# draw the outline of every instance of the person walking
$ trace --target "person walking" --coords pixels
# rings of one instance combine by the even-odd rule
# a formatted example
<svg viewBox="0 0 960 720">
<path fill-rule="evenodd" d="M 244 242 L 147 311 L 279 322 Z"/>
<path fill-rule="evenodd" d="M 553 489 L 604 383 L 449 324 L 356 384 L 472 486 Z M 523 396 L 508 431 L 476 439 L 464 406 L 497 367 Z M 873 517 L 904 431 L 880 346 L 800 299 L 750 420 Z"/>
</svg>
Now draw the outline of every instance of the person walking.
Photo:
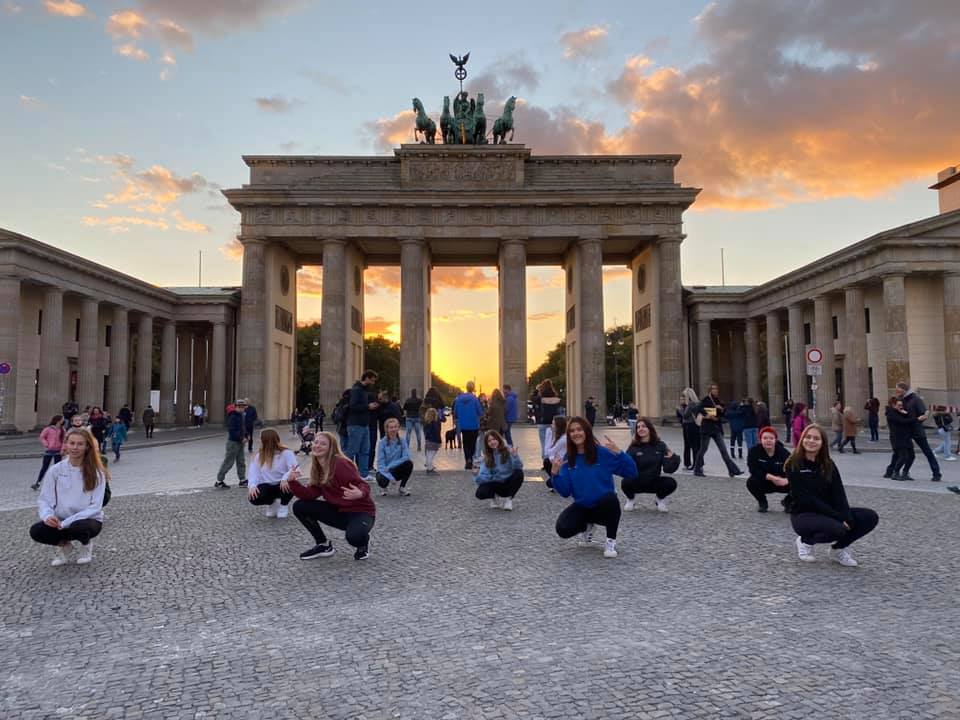
<svg viewBox="0 0 960 720">
<path fill-rule="evenodd" d="M 454 422 L 462 434 L 462 448 L 465 461 L 465 469 L 472 470 L 480 424 L 480 418 L 483 412 L 480 402 L 474 392 L 475 386 L 473 381 L 467 381 L 466 390 L 455 399 L 453 407 Z"/>
<path fill-rule="evenodd" d="M 744 444 L 748 451 L 757 444 L 758 438 L 758 422 L 755 399 L 748 397 L 741 404 L 741 410 L 743 421 L 743 432 Z"/>
<path fill-rule="evenodd" d="M 348 448 L 347 422 L 349 413 L 349 401 L 351 389 L 347 389 L 342 394 L 340 398 L 335 405 L 331 417 L 342 448 Z"/>
<path fill-rule="evenodd" d="M 853 450 L 853 454 L 860 454 L 856 446 L 856 437 L 860 420 L 851 406 L 847 406 L 843 409 L 842 418 L 842 424 L 843 440 L 839 446 L 839 452 L 843 454 L 845 445 L 850 444 Z"/>
<path fill-rule="evenodd" d="M 505 415 L 506 427 L 504 437 L 508 445 L 513 447 L 512 428 L 513 424 L 518 423 L 519 413 L 519 399 L 517 394 L 509 384 L 503 384 L 503 393 L 505 400 Z"/>
<path fill-rule="evenodd" d="M 743 434 L 745 418 L 741 403 L 734 399 L 724 410 L 723 417 L 729 423 L 730 437 L 730 454 L 731 458 L 736 458 L 738 449 L 741 460 L 743 456 Z"/>
<path fill-rule="evenodd" d="M 121 408 L 117 414 L 117 418 L 124 423 L 128 430 L 131 425 L 133 420 L 133 415 L 132 411 L 127 404 L 123 404 Z"/>
<path fill-rule="evenodd" d="M 807 407 L 803 402 L 798 402 L 792 406 L 792 421 L 791 421 L 793 445 L 796 447 L 799 442 L 799 439 L 803 431 L 809 423 L 807 415 Z"/>
<path fill-rule="evenodd" d="M 150 404 L 142 411 L 141 420 L 144 428 L 145 438 L 149 439 L 153 438 L 155 423 L 156 413 Z"/>
<path fill-rule="evenodd" d="M 693 470 L 700 446 L 700 424 L 702 416 L 699 421 L 697 409 L 700 401 L 695 391 L 688 387 L 682 391 L 679 409 L 683 441 L 683 458 L 684 470 L 688 471 Z"/>
<path fill-rule="evenodd" d="M 830 445 L 831 448 L 835 448 L 839 451 L 842 451 L 843 431 L 843 405 L 839 400 L 834 402 L 831 408 L 831 431 L 833 435 Z"/>
<path fill-rule="evenodd" d="M 482 442 L 483 452 L 479 470 L 474 479 L 477 486 L 475 496 L 478 500 L 490 500 L 490 508 L 513 511 L 513 500 L 522 484 L 524 479 L 521 460 L 516 449 L 508 445 L 504 437 L 498 431 L 490 429 L 484 433 Z"/>
<path fill-rule="evenodd" d="M 34 542 L 57 547 L 51 565 L 60 566 L 69 562 L 71 543 L 78 542 L 80 546 L 75 562 L 79 564 L 89 564 L 92 559 L 92 539 L 101 533 L 104 518 L 102 510 L 109 474 L 101 462 L 99 448 L 94 437 L 88 430 L 71 428 L 64 437 L 65 458 L 50 467 L 44 477 L 37 503 L 40 521 L 30 527 L 29 533 Z"/>
<path fill-rule="evenodd" d="M 596 425 L 597 406 L 594 396 L 587 397 L 585 404 L 585 417 L 592 427 Z"/>
<path fill-rule="evenodd" d="M 409 496 L 410 492 L 406 486 L 413 470 L 413 463 L 410 457 L 409 447 L 405 439 L 400 436 L 400 429 L 399 420 L 391 417 L 387 419 L 384 425 L 385 434 L 378 442 L 376 450 L 376 481 L 381 490 L 381 495 L 387 495 L 389 486 L 392 481 L 398 483 L 398 495 L 403 496 Z"/>
<path fill-rule="evenodd" d="M 633 460 L 606 435 L 602 445 L 597 444 L 592 427 L 584 418 L 576 416 L 568 419 L 566 432 L 568 452 L 566 462 L 554 457 L 551 468 L 552 482 L 557 493 L 563 497 L 573 497 L 574 501 L 561 512 L 556 522 L 556 532 L 562 539 L 581 534 L 580 545 L 587 548 L 592 544 L 594 525 L 603 525 L 607 531 L 603 557 L 617 558 L 616 541 L 621 514 L 621 510 L 613 478 L 614 474 L 634 480 L 637 476 L 637 467 Z"/>
<path fill-rule="evenodd" d="M 39 440 L 44 449 L 41 468 L 36 480 L 31 486 L 31 490 L 38 490 L 45 475 L 51 463 L 58 463 L 61 459 L 63 442 L 65 434 L 62 415 L 54 415 L 48 424 L 40 433 Z"/>
<path fill-rule="evenodd" d="M 558 414 L 561 404 L 561 400 L 552 383 L 549 379 L 545 379 L 538 387 L 539 414 L 537 416 L 537 428 L 542 451 L 545 444 L 546 430 L 552 423 L 554 417 Z"/>
<path fill-rule="evenodd" d="M 941 440 L 940 445 L 933 450 L 934 454 L 939 453 L 943 456 L 944 460 L 952 462 L 957 460 L 957 456 L 953 454 L 952 432 L 953 416 L 945 406 L 934 407 L 933 418 L 937 429 L 937 433 Z"/>
<path fill-rule="evenodd" d="M 289 478 L 281 483 L 281 490 L 291 493 L 299 499 L 292 505 L 294 514 L 312 536 L 316 545 L 300 554 L 301 561 L 332 556 L 335 550 L 332 542 L 328 540 L 322 528 L 325 525 L 344 531 L 346 542 L 355 548 L 354 560 L 364 560 L 369 558 L 370 533 L 375 523 L 376 508 L 368 485 L 358 472 L 356 465 L 342 453 L 336 436 L 329 432 L 322 432 L 317 435 L 312 448 L 308 484 L 301 484 L 299 467 L 292 469 Z"/>
<path fill-rule="evenodd" d="M 417 442 L 417 451 L 420 452 L 423 446 L 423 431 L 420 412 L 423 402 L 417 395 L 417 391 L 415 388 L 411 390 L 411 396 L 404 402 L 403 409 L 405 419 L 406 441 L 407 445 L 410 446 L 411 435 L 415 435 Z"/>
<path fill-rule="evenodd" d="M 202 425 L 203 415 L 203 409 L 200 403 L 195 403 L 192 407 L 192 427 L 199 427 Z"/>
<path fill-rule="evenodd" d="M 793 425 L 793 419 L 796 412 L 795 404 L 791 398 L 787 398 L 787 399 L 782 407 L 782 414 L 785 426 L 785 437 L 789 443 L 793 435 L 792 436 Z M 772 412 L 776 408 L 771 408 Z"/>
<path fill-rule="evenodd" d="M 317 430 L 322 432 L 324 429 L 324 422 L 326 418 L 326 414 L 324 406 L 321 403 L 318 407 L 314 415 L 314 421 L 316 425 Z"/>
<path fill-rule="evenodd" d="M 923 425 L 927 417 L 927 410 L 922 398 L 914 392 L 906 382 L 900 382 L 896 384 L 896 396 L 902 400 L 904 408 L 913 421 L 912 432 L 912 439 L 927 459 L 932 474 L 931 481 L 936 482 L 941 481 L 941 473 L 939 465 L 929 445 Z"/>
<path fill-rule="evenodd" d="M 758 503 L 758 513 L 768 513 L 768 503 L 766 495 L 774 493 L 789 493 L 789 483 L 783 466 L 791 454 L 779 440 L 776 430 L 769 425 L 759 431 L 759 444 L 750 449 L 747 460 L 749 476 L 745 486 Z M 782 504 L 786 512 L 789 505 L 789 495 L 785 495 Z"/>
<path fill-rule="evenodd" d="M 864 408 L 868 414 L 868 424 L 870 432 L 870 438 L 869 442 L 874 443 L 879 441 L 879 422 L 880 402 L 878 398 L 872 397 L 865 403 Z"/>
<path fill-rule="evenodd" d="M 426 472 L 432 474 L 437 472 L 434 463 L 435 458 L 442 445 L 441 434 L 441 424 L 439 418 L 438 411 L 433 407 L 428 407 L 424 415 L 425 466 Z"/>
<path fill-rule="evenodd" d="M 114 455 L 114 462 L 118 462 L 120 458 L 120 452 L 122 445 L 126 442 L 128 431 L 128 426 L 118 416 L 114 421 L 110 428 L 110 442 Z"/>
<path fill-rule="evenodd" d="M 727 468 L 730 477 L 740 476 L 744 473 L 728 455 L 724 439 L 722 425 L 724 413 L 724 407 L 720 400 L 718 384 L 711 384 L 708 389 L 708 393 L 697 405 L 694 409 L 695 413 L 702 416 L 700 427 L 700 446 L 694 464 L 694 476 L 704 477 L 703 467 L 705 455 L 711 440 L 715 443 Z"/>
<path fill-rule="evenodd" d="M 89 417 L 86 424 L 89 428 L 98 445 L 98 451 L 103 452 L 105 448 L 106 437 L 110 427 L 110 423 L 107 417 L 102 411 L 100 407 L 95 406 L 91 409 Z"/>
<path fill-rule="evenodd" d="M 496 431 L 502 436 L 506 435 L 507 428 L 506 413 L 506 400 L 499 388 L 495 388 L 492 392 L 489 400 L 486 412 L 487 418 L 487 429 Z"/>
<path fill-rule="evenodd" d="M 288 517 L 290 503 L 293 497 L 292 493 L 283 491 L 280 486 L 283 480 L 289 479 L 290 473 L 298 464 L 295 453 L 282 445 L 279 433 L 274 428 L 265 428 L 260 435 L 260 445 L 257 453 L 253 456 L 247 469 L 248 491 L 248 500 L 252 505 L 264 507 L 264 516 L 270 518 L 275 517 L 281 519 Z"/>
<path fill-rule="evenodd" d="M 634 461 L 637 471 L 637 478 L 622 478 L 621 489 L 627 498 L 622 510 L 633 511 L 636 505 L 636 495 L 640 493 L 654 493 L 657 511 L 668 512 L 667 497 L 677 490 L 677 481 L 669 476 L 679 468 L 680 460 L 659 437 L 651 419 L 642 416 L 638 421 L 631 443 L 626 450 L 626 454 Z"/>
<path fill-rule="evenodd" d="M 853 567 L 859 564 L 850 553 L 849 546 L 875 529 L 879 520 L 877 513 L 871 509 L 849 506 L 840 474 L 835 464 L 830 458 L 826 436 L 820 425 L 812 424 L 804 429 L 798 444 L 785 464 L 790 491 L 791 504 L 790 509 L 792 526 L 797 535 L 795 542 L 799 559 L 806 562 L 815 561 L 814 544 L 831 543 L 830 558 L 843 566 Z"/>
<path fill-rule="evenodd" d="M 379 404 L 370 398 L 370 393 L 378 378 L 378 374 L 371 370 L 366 370 L 350 389 L 347 404 L 346 428 L 347 444 L 344 455 L 355 462 L 361 477 L 373 479 L 368 474 L 371 446 L 370 433 L 371 413 L 375 417 Z"/>
<path fill-rule="evenodd" d="M 891 460 L 882 477 L 899 481 L 914 481 L 909 472 L 915 459 L 915 452 L 913 448 L 912 430 L 914 423 L 908 412 L 904 408 L 902 400 L 894 396 L 889 399 L 888 405 L 885 410 L 885 415 L 892 452 Z"/>
<path fill-rule="evenodd" d="M 243 415 L 244 427 L 244 434 L 247 444 L 247 451 L 253 453 L 253 445 L 255 428 L 258 420 L 258 413 L 256 407 L 251 404 L 249 399 L 244 398 L 244 405 Z"/>
<path fill-rule="evenodd" d="M 228 436 L 225 449 L 225 454 L 217 475 L 217 479 L 214 485 L 215 488 L 225 489 L 230 487 L 225 481 L 226 472 L 235 464 L 240 486 L 246 485 L 246 468 L 244 455 L 245 427 L 245 418 L 246 400 L 238 399 L 235 404 L 228 405 L 226 409 L 227 413 L 225 424 Z"/>
<path fill-rule="evenodd" d="M 61 413 L 65 426 L 70 426 L 72 417 L 79 413 L 79 408 L 76 402 L 69 400 L 62 405 Z"/>
</svg>

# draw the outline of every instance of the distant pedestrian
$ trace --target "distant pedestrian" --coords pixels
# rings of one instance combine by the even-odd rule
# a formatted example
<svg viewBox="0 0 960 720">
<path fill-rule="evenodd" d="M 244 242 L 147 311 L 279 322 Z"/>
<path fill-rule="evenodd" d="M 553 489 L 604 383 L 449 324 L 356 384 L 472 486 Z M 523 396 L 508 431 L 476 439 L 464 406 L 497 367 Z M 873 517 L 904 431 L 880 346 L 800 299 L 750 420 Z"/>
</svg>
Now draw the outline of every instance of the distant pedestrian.
<svg viewBox="0 0 960 720">
<path fill-rule="evenodd" d="M 405 428 L 406 432 L 406 443 L 410 447 L 411 436 L 415 436 L 417 443 L 417 451 L 421 452 L 423 444 L 423 431 L 420 412 L 423 402 L 417 395 L 417 391 L 414 387 L 411 391 L 410 397 L 405 400 L 403 407 Z"/>
<path fill-rule="evenodd" d="M 694 475 L 704 477 L 703 467 L 705 455 L 711 441 L 715 443 L 725 464 L 730 477 L 744 474 L 727 452 L 722 427 L 724 412 L 724 407 L 719 398 L 719 387 L 715 383 L 709 386 L 707 394 L 692 411 L 701 416 L 700 429 L 700 445 L 694 465 Z"/>
<path fill-rule="evenodd" d="M 585 404 L 585 417 L 592 427 L 596 425 L 597 406 L 594 396 L 587 397 Z"/>
<path fill-rule="evenodd" d="M 922 399 L 910 387 L 908 383 L 900 382 L 896 384 L 896 395 L 902 400 L 904 408 L 913 421 L 912 434 L 913 441 L 920 449 L 928 461 L 932 474 L 931 481 L 938 482 L 942 479 L 939 465 L 929 445 L 923 425 L 928 416 L 926 407 Z"/>
<path fill-rule="evenodd" d="M 79 410 L 77 403 L 69 400 L 63 404 L 61 412 L 65 425 L 69 426 L 73 416 L 78 414 Z"/>
<path fill-rule="evenodd" d="M 636 466 L 637 478 L 622 478 L 621 488 L 627 499 L 623 507 L 624 511 L 634 511 L 636 502 L 636 495 L 649 493 L 655 495 L 655 504 L 658 511 L 668 512 L 667 497 L 677 490 L 677 481 L 669 476 L 679 468 L 680 458 L 660 439 L 650 418 L 642 417 L 637 420 L 636 430 L 626 451 Z"/>
<path fill-rule="evenodd" d="M 441 426 L 438 413 L 436 409 L 432 407 L 428 407 L 424 415 L 424 423 L 423 427 L 424 431 L 425 446 L 425 468 L 427 473 L 430 474 L 437 472 L 433 462 L 442 445 L 441 432 Z"/>
<path fill-rule="evenodd" d="M 552 466 L 555 459 L 565 460 L 567 452 L 567 440 L 566 435 L 567 417 L 559 415 L 554 417 L 552 425 L 547 429 L 543 453 L 543 469 L 547 476 L 546 485 L 553 493 L 552 474 Z"/>
<path fill-rule="evenodd" d="M 957 456 L 952 453 L 953 444 L 952 439 L 953 416 L 946 407 L 934 407 L 933 418 L 937 429 L 937 433 L 941 440 L 940 445 L 934 449 L 934 454 L 939 453 L 942 455 L 945 461 L 957 461 Z"/>
<path fill-rule="evenodd" d="M 98 451 L 103 452 L 105 448 L 106 437 L 109 430 L 110 424 L 109 420 L 99 407 L 96 406 L 91 409 L 87 424 L 91 432 L 98 444 Z"/>
<path fill-rule="evenodd" d="M 410 457 L 409 447 L 405 439 L 400 436 L 400 428 L 399 419 L 390 417 L 386 420 L 384 426 L 385 435 L 379 441 L 377 445 L 375 466 L 376 470 L 376 481 L 381 491 L 381 495 L 387 495 L 390 483 L 397 483 L 399 496 L 410 496 L 410 491 L 406 487 L 413 470 L 413 463 Z"/>
<path fill-rule="evenodd" d="M 758 421 L 755 400 L 749 397 L 741 403 L 741 411 L 743 426 L 743 438 L 747 451 L 756 445 L 758 440 Z M 742 453 L 738 456 L 742 458 Z"/>
<path fill-rule="evenodd" d="M 850 444 L 854 454 L 859 454 L 856 444 L 856 436 L 858 431 L 858 427 L 861 421 L 851 406 L 846 406 L 843 411 L 842 416 L 842 426 L 844 438 L 839 447 L 839 452 L 843 454 L 845 445 Z"/>
<path fill-rule="evenodd" d="M 110 442 L 111 448 L 114 454 L 114 461 L 118 462 L 120 458 L 120 453 L 122 445 L 126 442 L 128 431 L 126 423 L 118 416 L 114 421 L 110 428 Z"/>
<path fill-rule="evenodd" d="M 870 442 L 878 442 L 879 438 L 879 415 L 881 403 L 878 398 L 874 397 L 867 401 L 864 407 L 868 414 L 868 424 L 870 432 Z"/>
<path fill-rule="evenodd" d="M 892 453 L 891 460 L 882 477 L 899 481 L 913 481 L 909 473 L 915 458 L 912 436 L 913 420 L 904 408 L 902 400 L 895 396 L 891 397 L 885 410 L 885 416 Z"/>
<path fill-rule="evenodd" d="M 634 402 L 629 402 L 625 411 L 629 432 L 631 437 L 635 434 L 637 422 L 639 417 L 639 411 Z"/>
<path fill-rule="evenodd" d="M 355 462 L 361 477 L 367 477 L 370 460 L 371 448 L 370 426 L 372 413 L 375 422 L 376 414 L 379 404 L 370 398 L 370 393 L 378 379 L 378 375 L 375 371 L 367 370 L 362 374 L 361 378 L 354 383 L 349 392 L 347 407 L 346 432 L 348 441 L 345 451 L 345 455 Z"/>
<path fill-rule="evenodd" d="M 771 420 L 768 408 L 765 403 L 761 401 L 757 401 L 756 406 L 757 424 L 758 428 L 766 427 L 771 425 Z"/>
<path fill-rule="evenodd" d="M 792 399 L 788 398 L 785 402 L 782 408 L 782 414 L 785 426 L 785 437 L 788 442 L 793 438 L 793 419 L 796 412 L 795 404 Z M 775 408 L 771 408 L 771 412 L 775 410 Z"/>
<path fill-rule="evenodd" d="M 538 385 L 538 394 L 537 394 L 539 409 L 536 422 L 542 451 L 545 443 L 546 430 L 551 424 L 555 415 L 559 413 L 561 405 L 561 399 L 556 392 L 552 383 L 548 378 Z"/>
<path fill-rule="evenodd" d="M 124 423 L 124 424 L 128 430 L 131 425 L 133 420 L 133 415 L 132 411 L 127 404 L 123 404 L 121 408 L 117 413 L 117 418 Z"/>
<path fill-rule="evenodd" d="M 474 479 L 477 485 L 475 496 L 479 500 L 489 499 L 491 507 L 511 511 L 513 507 L 513 501 L 524 480 L 522 465 L 517 449 L 510 447 L 499 432 L 491 429 L 484 433 L 482 442 L 483 452 L 479 470 Z"/>
<path fill-rule="evenodd" d="M 700 446 L 700 425 L 702 421 L 702 415 L 698 410 L 700 401 L 695 391 L 689 387 L 682 390 L 680 404 L 677 410 L 681 423 L 683 443 L 683 460 L 684 470 L 688 471 L 693 470 Z"/>
<path fill-rule="evenodd" d="M 792 408 L 792 421 L 791 421 L 793 445 L 796 447 L 799 442 L 800 437 L 803 431 L 809 423 L 807 415 L 807 409 L 805 404 L 801 402 L 796 402 Z"/>
<path fill-rule="evenodd" d="M 489 400 L 486 412 L 487 418 L 487 430 L 493 430 L 499 433 L 500 435 L 505 436 L 507 428 L 506 413 L 506 400 L 499 388 L 495 388 L 492 392 Z"/>
<path fill-rule="evenodd" d="M 835 401 L 831 408 L 831 432 L 834 434 L 831 440 L 830 447 L 838 450 L 842 450 L 843 434 L 843 404 L 839 401 Z"/>
<path fill-rule="evenodd" d="M 271 427 L 261 431 L 259 449 L 250 462 L 247 472 L 249 503 L 258 506 L 264 506 L 264 516 L 269 518 L 274 517 L 281 519 L 288 517 L 289 506 L 294 494 L 281 490 L 281 482 L 289 479 L 291 471 L 299 466 L 294 452 L 282 445 L 278 432 Z"/>
<path fill-rule="evenodd" d="M 743 458 L 743 435 L 745 419 L 744 411 L 741 402 L 734 400 L 724 409 L 723 418 L 729 423 L 730 437 L 730 454 L 731 458 L 738 458 L 737 452 L 739 451 L 739 458 Z"/>
<path fill-rule="evenodd" d="M 506 428 L 504 437 L 508 445 L 513 447 L 512 426 L 518 422 L 519 414 L 519 399 L 517 394 L 509 384 L 503 384 L 503 393 L 505 400 L 505 412 Z"/>
<path fill-rule="evenodd" d="M 465 463 L 465 469 L 472 470 L 474 457 L 477 449 L 477 440 L 480 428 L 480 420 L 483 410 L 479 400 L 474 393 L 475 386 L 473 381 L 467 381 L 466 390 L 455 399 L 453 407 L 454 422 L 462 434 L 462 446 Z"/>
<path fill-rule="evenodd" d="M 192 407 L 192 427 L 199 427 L 202 425 L 203 415 L 203 408 L 199 403 L 195 403 Z"/>
<path fill-rule="evenodd" d="M 228 405 L 226 409 L 227 414 L 225 423 L 228 437 L 226 444 L 224 457 L 217 475 L 216 488 L 228 488 L 229 486 L 225 481 L 225 477 L 230 468 L 235 465 L 240 485 L 243 486 L 247 485 L 244 452 L 245 431 L 244 412 L 247 406 L 245 399 L 240 399 L 234 404 Z"/>
<path fill-rule="evenodd" d="M 147 407 L 143 410 L 141 418 L 145 434 L 145 438 L 153 438 L 156 414 L 151 405 L 147 405 Z"/>
<path fill-rule="evenodd" d="M 326 412 L 322 404 L 318 406 L 318 407 L 314 415 L 314 421 L 316 425 L 317 430 L 321 432 L 324 431 L 324 422 L 326 418 Z"/>
<path fill-rule="evenodd" d="M 252 453 L 255 428 L 258 420 L 258 413 L 256 407 L 252 405 L 248 399 L 244 399 L 244 403 L 245 407 L 243 411 L 244 429 L 244 433 L 247 444 L 248 452 Z"/>
<path fill-rule="evenodd" d="M 51 463 L 58 463 L 61 459 L 63 442 L 65 434 L 62 415 L 54 415 L 48 424 L 40 433 L 39 439 L 44 448 L 44 452 L 40 471 L 34 484 L 30 488 L 37 491 Z"/>
<path fill-rule="evenodd" d="M 761 429 L 759 433 L 759 444 L 753 447 L 748 453 L 747 463 L 749 472 L 749 477 L 746 484 L 747 489 L 758 502 L 758 512 L 764 513 L 768 512 L 768 503 L 766 495 L 773 493 L 789 493 L 789 483 L 783 466 L 791 454 L 779 440 L 776 430 L 770 425 Z M 788 496 L 786 494 L 782 503 L 785 511 L 789 508 Z"/>
</svg>

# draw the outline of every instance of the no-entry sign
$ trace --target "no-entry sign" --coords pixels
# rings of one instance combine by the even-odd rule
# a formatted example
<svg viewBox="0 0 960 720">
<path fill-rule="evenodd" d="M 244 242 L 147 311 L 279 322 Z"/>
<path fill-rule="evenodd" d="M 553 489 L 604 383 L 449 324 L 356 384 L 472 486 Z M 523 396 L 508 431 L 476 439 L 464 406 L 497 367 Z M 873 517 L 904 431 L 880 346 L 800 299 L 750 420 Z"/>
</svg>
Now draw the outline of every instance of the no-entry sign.
<svg viewBox="0 0 960 720">
<path fill-rule="evenodd" d="M 823 353 L 818 347 L 812 347 L 807 350 L 806 357 L 808 363 L 813 364 L 820 364 L 823 359 Z"/>
</svg>

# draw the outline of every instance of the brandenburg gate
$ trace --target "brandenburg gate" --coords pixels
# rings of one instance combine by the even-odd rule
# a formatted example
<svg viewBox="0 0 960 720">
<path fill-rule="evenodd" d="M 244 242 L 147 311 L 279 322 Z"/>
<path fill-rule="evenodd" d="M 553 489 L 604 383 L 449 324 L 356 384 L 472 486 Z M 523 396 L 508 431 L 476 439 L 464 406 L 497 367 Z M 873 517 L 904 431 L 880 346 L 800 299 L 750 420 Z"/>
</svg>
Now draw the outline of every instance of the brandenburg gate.
<svg viewBox="0 0 960 720">
<path fill-rule="evenodd" d="M 240 241 L 244 246 L 241 314 L 237 350 L 239 394 L 252 398 L 266 418 L 288 418 L 293 405 L 296 349 L 296 269 L 302 265 L 322 265 L 322 306 L 320 400 L 329 409 L 363 371 L 364 269 L 377 265 L 401 266 L 401 322 L 400 393 L 416 388 L 421 396 L 430 383 L 432 266 L 496 266 L 499 271 L 499 378 L 525 397 L 527 384 L 526 339 L 526 266 L 555 265 L 564 267 L 567 414 L 581 414 L 586 397 L 605 401 L 602 265 L 627 265 L 631 270 L 634 388 L 641 413 L 671 418 L 685 375 L 680 253 L 683 211 L 692 204 L 699 190 L 681 186 L 673 177 L 680 155 L 588 156 L 537 156 L 520 144 L 447 145 L 413 144 L 398 147 L 392 156 L 244 156 L 251 173 L 249 183 L 224 193 L 241 215 Z M 448 379 L 460 383 L 472 370 L 465 367 L 461 376 Z"/>
</svg>

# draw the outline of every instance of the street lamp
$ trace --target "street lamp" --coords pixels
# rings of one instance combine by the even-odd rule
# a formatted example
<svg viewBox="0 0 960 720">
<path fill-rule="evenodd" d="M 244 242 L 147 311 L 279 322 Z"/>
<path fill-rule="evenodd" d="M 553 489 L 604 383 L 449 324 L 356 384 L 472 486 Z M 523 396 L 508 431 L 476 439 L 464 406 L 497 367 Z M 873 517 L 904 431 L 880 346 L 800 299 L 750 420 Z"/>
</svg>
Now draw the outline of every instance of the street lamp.
<svg viewBox="0 0 960 720">
<path fill-rule="evenodd" d="M 320 403 L 321 396 L 321 388 L 320 386 L 319 375 L 317 379 L 318 381 L 317 406 L 319 409 L 321 402 Z M 320 344 L 320 340 L 315 338 L 312 342 L 313 348 L 318 349 Z M 319 355 L 319 351 L 317 350 L 317 351 Z"/>
</svg>

